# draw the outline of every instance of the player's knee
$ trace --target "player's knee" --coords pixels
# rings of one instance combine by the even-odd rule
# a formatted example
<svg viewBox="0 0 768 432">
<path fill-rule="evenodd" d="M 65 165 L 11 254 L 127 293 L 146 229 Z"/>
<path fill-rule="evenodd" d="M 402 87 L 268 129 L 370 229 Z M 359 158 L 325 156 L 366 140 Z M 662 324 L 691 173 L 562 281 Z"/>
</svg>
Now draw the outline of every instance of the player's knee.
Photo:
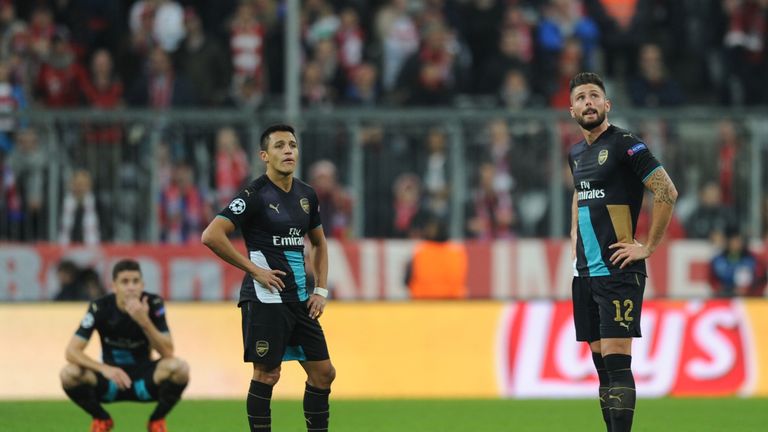
<svg viewBox="0 0 768 432">
<path fill-rule="evenodd" d="M 311 380 L 317 387 L 324 388 L 329 388 L 336 377 L 336 369 L 332 365 L 328 365 L 328 367 L 315 372 L 311 378 Z"/>
<path fill-rule="evenodd" d="M 281 369 L 278 365 L 278 367 L 273 369 L 267 370 L 254 369 L 254 374 L 253 379 L 268 385 L 273 386 L 279 381 L 281 374 Z"/>
<path fill-rule="evenodd" d="M 168 368 L 170 372 L 170 380 L 178 384 L 182 384 L 188 382 L 189 378 L 189 370 L 190 372 L 189 364 L 185 360 L 178 358 L 168 359 Z"/>
<path fill-rule="evenodd" d="M 66 364 L 62 369 L 59 375 L 62 386 L 66 388 L 77 386 L 83 382 L 82 378 L 85 371 L 79 366 L 72 364 Z"/>
</svg>

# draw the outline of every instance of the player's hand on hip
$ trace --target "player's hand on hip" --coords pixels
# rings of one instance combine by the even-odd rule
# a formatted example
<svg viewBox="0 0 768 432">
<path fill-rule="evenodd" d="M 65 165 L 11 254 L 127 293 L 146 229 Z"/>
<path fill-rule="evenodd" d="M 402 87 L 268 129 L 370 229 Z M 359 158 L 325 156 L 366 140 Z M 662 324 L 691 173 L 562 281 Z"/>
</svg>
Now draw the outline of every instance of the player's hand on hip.
<svg viewBox="0 0 768 432">
<path fill-rule="evenodd" d="M 312 294 L 309 299 L 307 306 L 310 319 L 317 319 L 323 314 L 327 299 L 321 295 L 317 294 Z"/>
<path fill-rule="evenodd" d="M 148 315 L 149 311 L 148 296 L 145 296 L 140 299 L 133 297 L 127 299 L 125 303 L 125 309 L 129 316 L 136 322 L 140 324 L 146 323 L 149 319 Z"/>
<path fill-rule="evenodd" d="M 637 261 L 647 258 L 650 254 L 649 250 L 643 245 L 635 240 L 634 243 L 624 243 L 620 242 L 610 245 L 608 249 L 615 249 L 615 252 L 611 256 L 610 260 L 613 265 L 618 266 L 622 269 Z"/>
<path fill-rule="evenodd" d="M 268 289 L 273 293 L 278 293 L 284 289 L 285 285 L 281 278 L 287 274 L 280 270 L 268 270 L 260 269 L 252 273 L 252 277 L 262 285 Z"/>
<path fill-rule="evenodd" d="M 111 381 L 115 382 L 119 389 L 124 390 L 130 388 L 132 384 L 132 381 L 128 374 L 121 368 L 107 365 L 104 365 L 100 373 L 106 378 Z"/>
</svg>

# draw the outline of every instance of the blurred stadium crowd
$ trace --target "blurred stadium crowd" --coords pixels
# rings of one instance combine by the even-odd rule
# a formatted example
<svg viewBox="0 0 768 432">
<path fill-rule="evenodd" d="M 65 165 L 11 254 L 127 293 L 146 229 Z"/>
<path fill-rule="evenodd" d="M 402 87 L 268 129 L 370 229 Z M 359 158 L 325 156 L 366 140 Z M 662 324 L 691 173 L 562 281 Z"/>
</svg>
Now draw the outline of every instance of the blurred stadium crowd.
<svg viewBox="0 0 768 432">
<path fill-rule="evenodd" d="M 552 108 L 563 111 L 568 107 L 568 79 L 579 70 L 596 70 L 608 77 L 609 95 L 617 105 L 645 108 L 697 105 L 746 106 L 768 104 L 768 87 L 762 83 L 768 69 L 768 2 L 756 0 L 417 0 L 301 0 L 301 101 L 305 108 L 378 107 L 494 108 L 508 113 L 530 108 Z M 271 0 L 15 0 L 0 0 L 0 110 L 89 108 L 108 109 L 235 108 L 257 112 L 282 106 L 285 2 Z M 150 188 L 142 183 L 145 172 L 158 177 L 160 241 L 173 243 L 196 242 L 205 223 L 254 172 L 249 165 L 254 150 L 243 128 L 222 125 L 202 131 L 191 127 L 164 128 L 158 145 L 141 147 L 146 130 L 117 124 L 57 124 L 54 132 L 67 157 L 60 174 L 50 172 L 51 131 L 8 118 L 0 120 L 1 203 L 0 238 L 20 241 L 57 240 L 64 244 L 148 240 L 137 230 L 142 213 L 125 223 L 117 204 L 136 212 L 135 201 Z M 547 159 L 547 129 L 535 121 L 510 124 L 499 118 L 465 126 L 480 132 L 465 136 L 469 180 L 464 235 L 477 239 L 567 235 L 567 226 L 555 233 L 546 226 L 547 183 L 553 171 L 529 162 Z M 428 215 L 446 216 L 451 200 L 450 135 L 439 123 L 394 133 L 392 128 L 366 127 L 362 139 L 366 147 L 364 195 L 378 197 L 365 202 L 365 237 L 420 238 L 419 222 Z M 659 119 L 632 124 L 659 150 L 684 195 L 670 237 L 710 238 L 740 227 L 746 208 L 747 129 L 735 118 L 707 124 L 711 144 L 696 176 L 690 177 L 691 144 L 698 142 L 700 124 L 676 124 Z M 305 141 L 329 143 L 326 148 L 310 150 L 301 176 L 313 184 L 325 203 L 323 219 L 329 236 L 349 239 L 353 202 L 348 190 L 347 149 L 335 130 L 306 128 Z M 50 175 L 61 176 L 56 234 L 50 231 L 47 194 Z M 572 125 L 560 125 L 562 148 L 581 139 Z M 768 199 L 762 198 L 761 233 L 768 233 Z M 152 158 L 151 169 L 144 167 L 136 152 Z M 647 213 L 642 213 L 639 231 L 647 230 Z M 568 173 L 564 173 L 564 190 L 569 194 Z"/>
<path fill-rule="evenodd" d="M 768 103 L 768 90 L 760 83 L 767 70 L 766 41 L 768 5 L 761 0 L 431 0 L 306 0 L 301 3 L 302 63 L 302 102 L 307 106 L 353 105 L 358 106 L 499 106 L 516 109 L 532 106 L 568 107 L 568 79 L 578 70 L 601 70 L 615 85 L 611 95 L 639 107 L 672 106 L 688 103 L 713 103 L 727 105 L 751 105 Z M 274 0 L 14 0 L 1 0 L 0 5 L 0 32 L 3 67 L 2 81 L 11 83 L 12 91 L 6 90 L 4 101 L 55 108 L 82 106 L 108 108 L 125 105 L 140 107 L 213 106 L 269 107 L 283 91 L 283 40 L 285 3 Z"/>
</svg>

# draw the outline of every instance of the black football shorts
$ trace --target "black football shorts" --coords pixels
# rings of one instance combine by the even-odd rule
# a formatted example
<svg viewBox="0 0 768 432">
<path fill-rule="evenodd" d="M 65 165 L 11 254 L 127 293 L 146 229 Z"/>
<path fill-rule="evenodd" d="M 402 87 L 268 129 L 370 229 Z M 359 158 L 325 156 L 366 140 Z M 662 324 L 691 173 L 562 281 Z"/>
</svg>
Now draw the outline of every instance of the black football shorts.
<svg viewBox="0 0 768 432">
<path fill-rule="evenodd" d="M 271 368 L 279 366 L 282 361 L 296 360 L 303 361 L 319 361 L 329 359 L 328 349 L 323 331 L 318 321 L 310 318 L 306 301 L 285 303 L 263 303 L 247 301 L 240 304 L 242 319 L 242 326 L 245 362 L 263 364 Z"/>
<path fill-rule="evenodd" d="M 102 402 L 132 401 L 145 402 L 157 401 L 158 388 L 153 379 L 154 373 L 160 360 L 156 360 L 145 364 L 131 367 L 117 366 L 123 368 L 131 379 L 132 383 L 131 388 L 120 390 L 116 383 L 107 379 L 101 374 L 97 372 L 97 392 Z"/>
<path fill-rule="evenodd" d="M 614 275 L 597 277 L 573 277 L 572 292 L 574 319 L 577 340 L 590 342 L 605 338 L 616 338 L 641 337 L 641 311 L 646 279 L 644 275 L 637 273 L 622 273 Z"/>
</svg>

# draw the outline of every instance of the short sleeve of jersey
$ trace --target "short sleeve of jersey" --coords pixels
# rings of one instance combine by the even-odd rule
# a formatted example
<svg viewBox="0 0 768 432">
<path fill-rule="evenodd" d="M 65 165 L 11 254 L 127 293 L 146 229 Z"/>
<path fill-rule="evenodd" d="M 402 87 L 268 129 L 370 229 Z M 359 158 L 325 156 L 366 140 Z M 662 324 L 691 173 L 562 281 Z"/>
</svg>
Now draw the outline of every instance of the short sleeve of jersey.
<svg viewBox="0 0 768 432">
<path fill-rule="evenodd" d="M 573 156 L 569 151 L 568 158 L 568 162 L 571 173 L 573 176 L 574 170 L 574 161 Z"/>
<path fill-rule="evenodd" d="M 217 215 L 227 218 L 239 227 L 240 227 L 254 219 L 258 209 L 260 208 L 257 202 L 256 194 L 250 187 L 243 190 L 231 201 L 229 205 L 220 211 Z"/>
<path fill-rule="evenodd" d="M 157 296 L 152 296 L 149 300 L 149 304 L 150 308 L 149 313 L 150 318 L 153 323 L 158 330 L 163 333 L 168 333 L 169 331 L 166 319 L 166 310 L 163 299 Z"/>
<path fill-rule="evenodd" d="M 319 201 L 316 194 L 313 190 L 310 199 L 310 217 L 309 224 L 310 230 L 314 229 L 323 224 L 320 217 L 319 206 Z"/>
<path fill-rule="evenodd" d="M 81 320 L 79 328 L 76 330 L 75 334 L 81 337 L 86 340 L 89 340 L 96 326 L 97 314 L 98 308 L 93 300 L 89 305 L 87 310 L 85 314 Z"/>
<path fill-rule="evenodd" d="M 632 136 L 628 136 L 620 142 L 620 146 L 623 153 L 622 157 L 636 175 L 644 181 L 652 172 L 662 165 L 652 154 L 645 143 Z"/>
</svg>

